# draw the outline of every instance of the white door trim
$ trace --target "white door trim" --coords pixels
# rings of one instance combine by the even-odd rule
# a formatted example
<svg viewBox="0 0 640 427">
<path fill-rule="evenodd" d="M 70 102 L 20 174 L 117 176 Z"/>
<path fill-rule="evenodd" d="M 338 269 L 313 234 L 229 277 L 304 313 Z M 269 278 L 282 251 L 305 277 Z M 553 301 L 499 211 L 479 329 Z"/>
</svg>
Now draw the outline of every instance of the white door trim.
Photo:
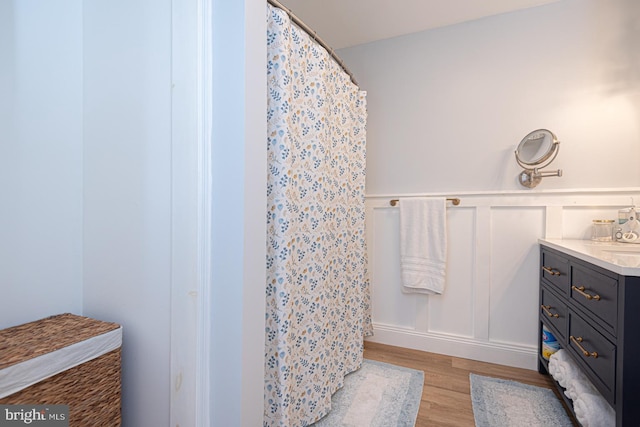
<svg viewBox="0 0 640 427">
<path fill-rule="evenodd" d="M 171 183 L 172 187 L 171 274 L 171 326 L 170 369 L 171 373 L 170 416 L 171 425 L 190 426 L 210 426 L 211 364 L 211 252 L 211 217 L 212 195 L 211 186 L 212 70 L 212 0 L 172 0 L 172 58 L 172 148 Z"/>
</svg>

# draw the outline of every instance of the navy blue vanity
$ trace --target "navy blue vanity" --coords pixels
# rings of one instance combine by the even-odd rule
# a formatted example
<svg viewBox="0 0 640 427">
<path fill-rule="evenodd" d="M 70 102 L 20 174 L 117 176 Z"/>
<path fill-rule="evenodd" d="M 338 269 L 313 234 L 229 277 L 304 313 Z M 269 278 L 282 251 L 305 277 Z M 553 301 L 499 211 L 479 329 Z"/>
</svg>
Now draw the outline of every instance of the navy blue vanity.
<svg viewBox="0 0 640 427">
<path fill-rule="evenodd" d="M 615 410 L 616 426 L 640 426 L 640 246 L 614 242 L 608 244 L 579 240 L 541 239 L 540 244 L 540 271 L 539 332 L 541 337 L 543 325 L 556 337 L 561 348 L 565 349 L 589 380 Z M 542 354 L 542 338 L 539 342 L 538 371 L 546 374 L 550 371 L 548 362 Z M 573 408 L 572 401 L 565 396 L 562 387 L 556 383 L 569 407 Z"/>
</svg>

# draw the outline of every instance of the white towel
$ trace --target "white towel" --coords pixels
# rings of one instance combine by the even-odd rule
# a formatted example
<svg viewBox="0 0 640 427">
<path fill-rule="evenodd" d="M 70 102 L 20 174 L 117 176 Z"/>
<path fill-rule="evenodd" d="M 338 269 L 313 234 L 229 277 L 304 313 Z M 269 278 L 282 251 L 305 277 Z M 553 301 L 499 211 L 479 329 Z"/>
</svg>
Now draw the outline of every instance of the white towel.
<svg viewBox="0 0 640 427">
<path fill-rule="evenodd" d="M 574 379 L 583 375 L 576 363 L 571 358 L 564 349 L 561 349 L 550 356 L 549 365 L 550 374 L 563 388 L 568 389 Z M 566 392 L 564 393 L 571 398 Z"/>
<path fill-rule="evenodd" d="M 615 411 L 599 393 L 595 392 L 594 394 L 588 393 L 583 393 L 573 401 L 574 412 L 579 423 L 584 427 L 615 427 L 616 423 Z"/>
<path fill-rule="evenodd" d="M 440 294 L 444 291 L 446 265 L 446 251 L 447 247 L 446 230 L 446 198 L 401 198 L 399 202 L 400 208 L 400 249 L 403 292 L 409 293 Z"/>
<path fill-rule="evenodd" d="M 587 378 L 584 373 L 580 372 L 571 380 L 566 388 L 565 394 L 574 401 L 584 394 L 600 394 L 595 387 Z"/>
<path fill-rule="evenodd" d="M 558 377 L 558 359 L 554 357 L 549 357 L 549 361 L 548 366 L 548 371 L 551 376 L 557 381 L 559 382 Z M 554 356 L 555 353 L 551 355 L 552 356 Z"/>
<path fill-rule="evenodd" d="M 549 372 L 560 385 L 566 389 L 564 393 L 572 400 L 575 414 L 577 419 L 583 427 L 611 427 L 615 426 L 615 412 L 607 402 L 592 384 L 565 350 L 562 349 L 550 356 L 549 365 Z"/>
</svg>

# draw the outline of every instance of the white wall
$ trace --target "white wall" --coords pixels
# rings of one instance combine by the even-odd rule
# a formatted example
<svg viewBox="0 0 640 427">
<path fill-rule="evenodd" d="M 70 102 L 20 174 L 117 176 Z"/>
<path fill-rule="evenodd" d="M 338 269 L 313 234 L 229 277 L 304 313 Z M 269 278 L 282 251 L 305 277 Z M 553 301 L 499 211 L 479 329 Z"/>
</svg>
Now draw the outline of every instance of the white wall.
<svg viewBox="0 0 640 427">
<path fill-rule="evenodd" d="M 340 54 L 368 94 L 367 193 L 372 194 L 521 189 L 515 179 L 519 171 L 513 153 L 519 141 L 530 131 L 539 128 L 550 128 L 561 141 L 560 154 L 553 166 L 564 169 L 564 177 L 545 179 L 539 189 L 632 187 L 640 184 L 640 143 L 640 51 L 636 48 L 640 35 L 640 3 L 634 0 L 565 0 L 547 5 L 402 37 L 341 50 Z"/>
<path fill-rule="evenodd" d="M 0 329 L 62 312 L 80 313 L 82 296 L 82 0 L 48 1 L 44 0 L 22 1 L 0 1 L 0 192 L 2 203 L 0 214 Z"/>
<path fill-rule="evenodd" d="M 616 211 L 640 196 L 640 167 L 640 54 L 634 43 L 640 39 L 640 3 L 630 0 L 566 0 L 552 4 L 347 49 L 339 52 L 368 94 L 367 211 L 368 243 L 372 277 L 374 340 L 381 342 L 534 369 L 536 365 L 538 278 L 538 237 L 587 238 L 591 218 L 616 218 Z M 448 259 L 447 284 L 443 296 L 427 297 L 400 293 L 398 209 L 389 207 L 389 199 L 409 195 L 461 197 L 461 206 L 448 208 Z M 560 155 L 552 167 L 564 169 L 563 178 L 545 178 L 536 190 L 525 190 L 517 184 L 518 167 L 512 154 L 521 138 L 533 129 L 547 127 L 556 133 L 561 141 Z M 592 191 L 597 188 L 611 188 L 607 191 Z"/>
<path fill-rule="evenodd" d="M 263 409 L 264 285 L 266 156 L 264 115 L 266 100 L 265 60 L 265 2 L 261 0 L 216 2 L 215 92 L 214 142 L 203 122 L 211 119 L 202 108 L 206 97 L 202 64 L 204 47 L 212 48 L 203 29 L 208 0 L 56 2 L 0 2 L 0 160 L 0 186 L 6 207 L 0 211 L 1 328 L 66 311 L 123 324 L 123 425 L 142 427 L 168 425 L 233 425 L 252 426 L 261 424 Z M 231 32 L 237 43 L 225 43 Z"/>
<path fill-rule="evenodd" d="M 84 3 L 83 18 L 84 34 L 84 277 L 83 311 L 85 315 L 122 324 L 124 332 L 123 351 L 123 424 L 127 426 L 169 426 L 170 380 L 171 282 L 172 273 L 171 184 L 172 149 L 171 132 L 171 1 L 144 0 L 130 1 L 103 0 Z"/>
</svg>

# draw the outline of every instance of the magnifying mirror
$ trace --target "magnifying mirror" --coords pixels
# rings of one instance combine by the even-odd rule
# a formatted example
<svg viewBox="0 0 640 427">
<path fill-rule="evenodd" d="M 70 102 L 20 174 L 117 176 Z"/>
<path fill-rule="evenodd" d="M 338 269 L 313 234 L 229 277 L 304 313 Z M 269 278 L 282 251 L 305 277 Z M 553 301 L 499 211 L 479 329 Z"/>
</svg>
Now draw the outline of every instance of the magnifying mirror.
<svg viewBox="0 0 640 427">
<path fill-rule="evenodd" d="M 539 170 L 549 165 L 556 157 L 559 151 L 559 142 L 556 137 L 551 131 L 544 129 L 538 129 L 527 134 L 520 142 L 515 152 L 516 161 L 524 170 L 520 174 L 518 179 L 521 185 L 530 188 L 537 186 L 543 177 L 562 176 L 562 170 L 550 171 L 541 171 Z"/>
</svg>

